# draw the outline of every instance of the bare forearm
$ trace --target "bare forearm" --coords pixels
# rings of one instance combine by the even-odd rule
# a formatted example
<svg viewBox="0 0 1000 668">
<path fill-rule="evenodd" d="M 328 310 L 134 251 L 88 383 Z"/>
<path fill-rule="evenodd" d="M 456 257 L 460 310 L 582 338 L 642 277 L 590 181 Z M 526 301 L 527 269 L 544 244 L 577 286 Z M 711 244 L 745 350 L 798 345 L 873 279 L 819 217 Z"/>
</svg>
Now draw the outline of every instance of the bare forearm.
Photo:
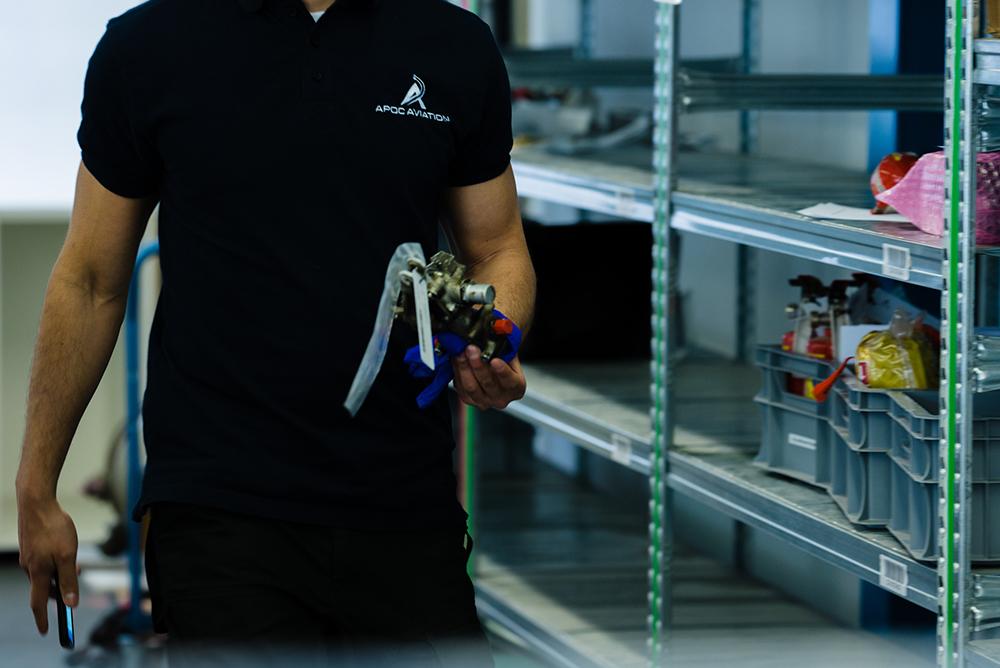
<svg viewBox="0 0 1000 668">
<path fill-rule="evenodd" d="M 79 281 L 57 264 L 47 290 L 33 360 L 29 390 L 25 436 L 17 479 L 17 492 L 21 498 L 54 498 L 58 477 L 77 426 L 102 376 L 114 347 L 123 317 L 125 304 L 125 295 L 98 295 L 86 281 Z"/>
<path fill-rule="evenodd" d="M 509 249 L 501 250 L 469 266 L 470 276 L 479 282 L 492 284 L 496 290 L 496 305 L 504 314 L 515 322 L 525 333 L 529 329 L 534 311 L 536 284 L 534 270 L 526 247 L 520 244 Z"/>
</svg>

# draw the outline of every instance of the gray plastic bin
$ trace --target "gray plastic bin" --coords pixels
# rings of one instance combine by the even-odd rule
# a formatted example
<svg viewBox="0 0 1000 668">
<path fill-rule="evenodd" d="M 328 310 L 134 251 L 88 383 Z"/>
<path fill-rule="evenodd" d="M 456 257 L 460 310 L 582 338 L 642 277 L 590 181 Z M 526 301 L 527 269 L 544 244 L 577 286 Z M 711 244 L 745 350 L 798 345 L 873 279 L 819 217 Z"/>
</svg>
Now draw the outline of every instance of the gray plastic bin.
<svg viewBox="0 0 1000 668">
<path fill-rule="evenodd" d="M 783 351 L 779 346 L 758 346 L 755 357 L 756 365 L 763 371 L 762 387 L 758 395 L 758 399 L 824 418 L 828 415 L 829 401 L 820 403 L 810 398 L 787 392 L 789 375 L 808 378 L 818 382 L 828 377 L 834 369 L 825 361 Z"/>
<path fill-rule="evenodd" d="M 893 460 L 893 465 L 890 470 L 891 495 L 890 502 L 890 518 L 886 528 L 905 546 L 909 538 L 909 499 L 910 487 L 913 480 L 906 470 Z"/>
<path fill-rule="evenodd" d="M 818 381 L 829 376 L 833 369 L 823 361 L 788 353 L 775 346 L 760 346 L 755 357 L 763 373 L 763 386 L 755 401 L 761 406 L 763 426 L 761 447 L 755 464 L 825 488 L 851 522 L 865 526 L 886 526 L 915 559 L 936 560 L 938 545 L 937 530 L 940 426 L 937 392 L 870 390 L 846 373 L 823 403 L 787 392 L 788 373 Z M 1000 522 L 1000 391 L 974 397 L 973 447 L 971 560 L 979 562 L 1000 562 L 1000 527 L 993 531 L 993 525 Z"/>
<path fill-rule="evenodd" d="M 830 402 L 822 403 L 787 391 L 789 374 L 820 381 L 832 372 L 827 362 L 785 352 L 776 346 L 758 346 L 756 353 L 756 361 L 763 374 L 762 388 L 755 399 L 761 408 L 762 424 L 761 446 L 755 463 L 770 470 L 825 488 L 830 481 L 829 426 L 827 419 Z"/>
<path fill-rule="evenodd" d="M 831 425 L 836 428 L 844 430 L 844 438 L 848 439 L 848 433 L 850 417 L 849 394 L 842 376 L 834 386 L 831 392 L 828 393 L 827 402 L 829 404 L 828 413 L 828 418 Z"/>
<path fill-rule="evenodd" d="M 888 528 L 914 558 L 921 560 L 933 560 L 937 558 L 938 540 L 936 529 L 940 488 L 938 484 L 914 480 L 905 469 L 896 464 L 892 476 L 892 512 Z M 975 562 L 1000 562 L 1000 531 L 993 529 L 994 518 L 1000 517 L 1000 483 L 973 482 L 972 488 L 970 559 Z"/>
<path fill-rule="evenodd" d="M 830 466 L 831 482 L 827 491 L 852 523 L 869 527 L 883 527 L 889 522 L 891 513 L 891 472 L 893 464 L 887 453 L 858 451 L 849 446 L 847 431 L 831 426 L 830 449 L 831 462 Z"/>
<path fill-rule="evenodd" d="M 940 427 L 938 411 L 938 393 L 933 391 L 891 392 L 892 444 L 890 453 L 894 461 L 901 466 L 916 480 L 926 482 L 935 482 L 939 479 L 940 463 L 939 459 Z M 973 445 L 973 482 L 1000 482 L 1000 393 L 990 393 L 976 396 L 974 400 Z"/>
<path fill-rule="evenodd" d="M 829 483 L 829 448 L 830 428 L 825 419 L 771 402 L 758 397 L 757 401 L 761 408 L 762 416 L 762 431 L 761 446 L 754 463 L 768 469 L 824 488 Z"/>
<path fill-rule="evenodd" d="M 891 401 L 889 392 L 870 389 L 854 376 L 845 371 L 839 382 L 847 390 L 847 414 L 848 444 L 857 451 L 888 453 L 891 448 L 891 429 L 892 423 L 889 416 Z"/>
<path fill-rule="evenodd" d="M 849 520 L 854 523 L 866 526 L 884 526 L 889 522 L 891 511 L 891 475 L 892 461 L 886 452 L 864 452 L 850 449 L 847 458 L 847 507 L 843 509 Z"/>
<path fill-rule="evenodd" d="M 829 464 L 829 483 L 827 489 L 829 494 L 843 510 L 848 506 L 847 493 L 848 485 L 847 460 L 850 449 L 847 443 L 847 435 L 846 430 L 830 425 Z"/>
</svg>

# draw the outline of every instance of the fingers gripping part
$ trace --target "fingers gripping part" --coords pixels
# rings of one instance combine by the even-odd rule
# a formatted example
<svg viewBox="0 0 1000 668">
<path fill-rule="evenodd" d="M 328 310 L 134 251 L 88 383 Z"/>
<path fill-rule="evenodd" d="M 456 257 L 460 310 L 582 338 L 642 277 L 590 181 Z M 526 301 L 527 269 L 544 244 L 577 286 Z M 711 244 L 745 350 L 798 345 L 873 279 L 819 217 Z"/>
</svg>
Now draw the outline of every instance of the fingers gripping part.
<svg viewBox="0 0 1000 668">
<path fill-rule="evenodd" d="M 455 333 L 446 332 L 435 335 L 435 371 L 431 370 L 420 361 L 419 345 L 409 349 L 404 356 L 404 361 L 407 365 L 412 376 L 416 378 L 434 377 L 432 381 L 417 397 L 418 407 L 423 408 L 430 406 L 440 395 L 454 377 L 454 368 L 450 361 L 461 359 L 469 343 Z M 495 322 L 509 322 L 510 333 L 503 335 L 507 342 L 506 352 L 498 358 L 509 364 L 516 357 L 522 340 L 522 333 L 518 326 L 497 309 L 494 309 Z M 477 374 L 470 368 L 471 379 L 476 380 Z M 492 373 L 491 367 L 487 366 L 483 368 L 487 374 Z M 482 398 L 470 396 L 477 405 Z"/>
</svg>

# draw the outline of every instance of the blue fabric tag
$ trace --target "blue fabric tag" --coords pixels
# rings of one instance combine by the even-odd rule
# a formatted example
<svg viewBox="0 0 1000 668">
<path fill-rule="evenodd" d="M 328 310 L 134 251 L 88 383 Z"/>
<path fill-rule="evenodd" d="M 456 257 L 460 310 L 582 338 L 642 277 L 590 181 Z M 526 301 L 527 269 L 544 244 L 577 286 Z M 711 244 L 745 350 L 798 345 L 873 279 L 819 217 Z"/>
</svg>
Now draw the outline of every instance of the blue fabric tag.
<svg viewBox="0 0 1000 668">
<path fill-rule="evenodd" d="M 446 332 L 435 336 L 435 370 L 431 370 L 421 360 L 419 346 L 414 346 L 406 351 L 404 359 L 412 376 L 416 378 L 432 378 L 431 383 L 417 396 L 417 404 L 422 409 L 428 407 L 437 399 L 453 378 L 452 357 L 463 354 L 470 342 L 455 334 Z M 506 338 L 510 349 L 500 358 L 509 364 L 516 356 L 522 340 L 522 333 L 519 327 L 513 322 L 513 331 Z M 495 308 L 493 313 L 499 320 L 510 320 Z"/>
</svg>

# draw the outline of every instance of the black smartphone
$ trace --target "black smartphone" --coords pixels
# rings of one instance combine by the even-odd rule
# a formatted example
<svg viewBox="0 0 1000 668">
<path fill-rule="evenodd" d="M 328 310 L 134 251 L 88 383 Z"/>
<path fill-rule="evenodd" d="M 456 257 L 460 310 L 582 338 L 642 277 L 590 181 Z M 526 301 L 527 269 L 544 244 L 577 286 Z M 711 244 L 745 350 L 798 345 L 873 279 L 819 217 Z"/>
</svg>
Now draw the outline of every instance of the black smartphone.
<svg viewBox="0 0 1000 668">
<path fill-rule="evenodd" d="M 68 650 L 75 649 L 75 634 L 73 614 L 73 609 L 65 605 L 57 576 L 51 582 L 50 592 L 52 597 L 55 598 L 57 607 L 57 620 L 59 640 L 60 646 Z"/>
</svg>

